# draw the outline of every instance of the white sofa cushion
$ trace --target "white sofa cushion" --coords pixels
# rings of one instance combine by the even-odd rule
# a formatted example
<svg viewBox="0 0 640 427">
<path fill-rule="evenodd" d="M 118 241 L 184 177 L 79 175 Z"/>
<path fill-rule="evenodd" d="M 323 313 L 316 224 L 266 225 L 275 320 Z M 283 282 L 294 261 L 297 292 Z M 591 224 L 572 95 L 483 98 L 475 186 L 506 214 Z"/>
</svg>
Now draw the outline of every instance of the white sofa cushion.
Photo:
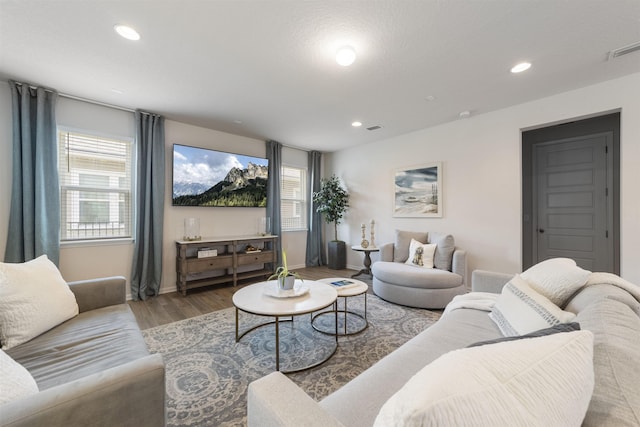
<svg viewBox="0 0 640 427">
<path fill-rule="evenodd" d="M 417 266 L 431 269 L 434 268 L 434 256 L 436 249 L 436 244 L 425 244 L 414 239 L 412 239 L 409 248 L 409 256 L 405 264 Z"/>
<path fill-rule="evenodd" d="M 494 344 L 457 350 L 444 354 L 416 374 L 383 405 L 373 425 L 377 427 L 396 426 L 446 426 L 466 425 L 481 426 L 524 425 L 579 426 L 586 413 L 594 387 L 593 356 L 593 334 L 588 331 L 576 331 L 535 338 Z"/>
<path fill-rule="evenodd" d="M 0 405 L 24 397 L 38 393 L 39 390 L 36 382 L 29 372 L 21 365 L 15 361 L 8 355 L 4 351 L 0 350 Z"/>
<path fill-rule="evenodd" d="M 577 266 L 574 260 L 567 258 L 553 258 L 541 262 L 533 266 L 521 273 L 521 277 L 528 282 L 531 287 L 539 293 L 543 295 L 556 305 L 563 308 L 569 298 L 587 282 L 590 272 Z"/>
<path fill-rule="evenodd" d="M 520 275 L 515 275 L 503 288 L 489 316 L 499 327 L 504 336 L 513 336 L 522 335 L 562 323 L 567 323 L 575 319 L 575 314 L 562 310 L 545 297 L 534 290 Z"/>
<path fill-rule="evenodd" d="M 0 263 L 0 341 L 2 349 L 6 350 L 28 341 L 78 314 L 79 309 L 74 295 L 56 267 L 46 256 L 42 254 L 39 258 L 23 263 Z"/>
</svg>

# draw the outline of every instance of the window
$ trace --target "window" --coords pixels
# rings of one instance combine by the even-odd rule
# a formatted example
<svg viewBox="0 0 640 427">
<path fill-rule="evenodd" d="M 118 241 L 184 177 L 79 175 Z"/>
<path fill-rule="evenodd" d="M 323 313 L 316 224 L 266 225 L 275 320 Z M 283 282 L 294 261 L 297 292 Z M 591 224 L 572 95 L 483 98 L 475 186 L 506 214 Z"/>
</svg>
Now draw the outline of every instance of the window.
<svg viewBox="0 0 640 427">
<path fill-rule="evenodd" d="M 284 166 L 281 170 L 281 219 L 283 231 L 300 230 L 305 230 L 307 226 L 306 185 L 306 169 Z"/>
<path fill-rule="evenodd" d="M 131 140 L 106 138 L 97 136 L 60 130 L 58 136 L 60 193 L 61 197 L 61 241 L 96 240 L 132 237 L 132 155 L 133 145 Z"/>
</svg>

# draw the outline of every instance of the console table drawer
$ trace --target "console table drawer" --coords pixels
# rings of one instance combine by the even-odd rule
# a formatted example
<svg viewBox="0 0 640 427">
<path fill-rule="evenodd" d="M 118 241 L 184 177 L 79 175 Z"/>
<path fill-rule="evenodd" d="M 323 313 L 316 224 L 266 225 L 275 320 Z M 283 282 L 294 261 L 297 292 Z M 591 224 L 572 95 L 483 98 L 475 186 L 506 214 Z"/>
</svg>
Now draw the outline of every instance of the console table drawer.
<svg viewBox="0 0 640 427">
<path fill-rule="evenodd" d="M 247 253 L 238 255 L 238 265 L 260 264 L 273 262 L 273 254 L 272 250 L 267 252 Z"/>
<path fill-rule="evenodd" d="M 233 258 L 230 256 L 225 256 L 223 257 L 214 257 L 199 259 L 188 260 L 187 265 L 188 273 L 195 273 L 204 272 L 217 269 L 229 268 L 233 268 Z"/>
</svg>

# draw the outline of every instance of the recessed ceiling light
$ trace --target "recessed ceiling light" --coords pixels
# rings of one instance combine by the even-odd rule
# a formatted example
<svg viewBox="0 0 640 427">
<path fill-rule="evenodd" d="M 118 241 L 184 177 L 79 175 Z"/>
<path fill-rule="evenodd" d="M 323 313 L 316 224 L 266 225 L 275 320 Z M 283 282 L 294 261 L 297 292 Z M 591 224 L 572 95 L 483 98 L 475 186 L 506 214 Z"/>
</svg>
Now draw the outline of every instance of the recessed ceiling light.
<svg viewBox="0 0 640 427">
<path fill-rule="evenodd" d="M 471 111 L 467 110 L 466 110 L 459 113 L 459 118 L 463 119 L 468 118 L 471 116 Z"/>
<path fill-rule="evenodd" d="M 336 61 L 339 65 L 344 66 L 349 66 L 354 62 L 356 58 L 356 54 L 354 49 L 350 46 L 344 46 L 339 48 L 336 54 Z"/>
<path fill-rule="evenodd" d="M 354 127 L 358 127 L 362 126 L 362 123 L 358 121 L 353 121 L 351 125 Z"/>
<path fill-rule="evenodd" d="M 436 98 L 434 95 L 428 95 L 426 98 L 427 101 L 431 102 L 437 99 Z"/>
<path fill-rule="evenodd" d="M 122 94 L 125 93 L 121 90 L 116 88 L 112 88 L 111 91 L 112 92 L 116 94 Z"/>
<path fill-rule="evenodd" d="M 522 62 L 512 67 L 510 71 L 513 73 L 519 73 L 527 70 L 531 67 L 531 63 L 526 62 Z"/>
<path fill-rule="evenodd" d="M 237 119 L 233 121 L 235 124 L 241 125 L 243 123 L 242 120 Z"/>
<path fill-rule="evenodd" d="M 138 32 L 134 29 L 128 26 L 120 24 L 118 24 L 114 26 L 115 31 L 120 35 L 126 39 L 136 41 L 140 39 L 140 36 Z"/>
</svg>

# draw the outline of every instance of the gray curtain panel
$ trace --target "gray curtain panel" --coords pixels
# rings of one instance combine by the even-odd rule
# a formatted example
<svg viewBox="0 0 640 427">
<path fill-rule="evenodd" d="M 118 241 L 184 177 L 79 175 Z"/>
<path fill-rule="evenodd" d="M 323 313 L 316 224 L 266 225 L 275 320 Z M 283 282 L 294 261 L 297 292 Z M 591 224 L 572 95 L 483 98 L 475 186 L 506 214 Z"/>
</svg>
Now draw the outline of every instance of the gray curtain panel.
<svg viewBox="0 0 640 427">
<path fill-rule="evenodd" d="M 165 153 L 164 120 L 162 116 L 136 111 L 135 114 L 136 132 L 137 162 L 137 186 L 135 208 L 135 237 L 132 272 L 131 277 L 131 295 L 134 300 L 144 300 L 151 296 L 158 296 L 161 284 L 162 268 L 163 228 L 165 183 Z"/>
<path fill-rule="evenodd" d="M 270 140 L 266 142 L 266 156 L 268 160 L 268 173 L 267 196 L 267 201 L 266 216 L 271 218 L 271 228 L 272 234 L 278 236 L 275 246 L 277 257 L 277 263 L 279 266 L 281 261 L 282 243 L 281 206 L 281 181 L 280 172 L 282 164 L 282 145 L 275 141 Z"/>
<path fill-rule="evenodd" d="M 57 146 L 55 108 L 58 94 L 54 91 L 9 80 L 12 101 L 13 133 L 13 161 L 12 190 L 9 225 L 5 256 L 5 262 L 24 262 L 45 254 L 57 265 L 59 264 L 60 215 L 60 202 L 57 157 Z"/>
<path fill-rule="evenodd" d="M 311 151 L 308 155 L 309 172 L 308 201 L 308 228 L 307 237 L 306 260 L 306 267 L 326 265 L 326 256 L 324 248 L 322 215 L 316 211 L 316 203 L 313 202 L 313 193 L 320 191 L 321 185 L 321 167 L 322 153 L 317 151 Z"/>
</svg>

